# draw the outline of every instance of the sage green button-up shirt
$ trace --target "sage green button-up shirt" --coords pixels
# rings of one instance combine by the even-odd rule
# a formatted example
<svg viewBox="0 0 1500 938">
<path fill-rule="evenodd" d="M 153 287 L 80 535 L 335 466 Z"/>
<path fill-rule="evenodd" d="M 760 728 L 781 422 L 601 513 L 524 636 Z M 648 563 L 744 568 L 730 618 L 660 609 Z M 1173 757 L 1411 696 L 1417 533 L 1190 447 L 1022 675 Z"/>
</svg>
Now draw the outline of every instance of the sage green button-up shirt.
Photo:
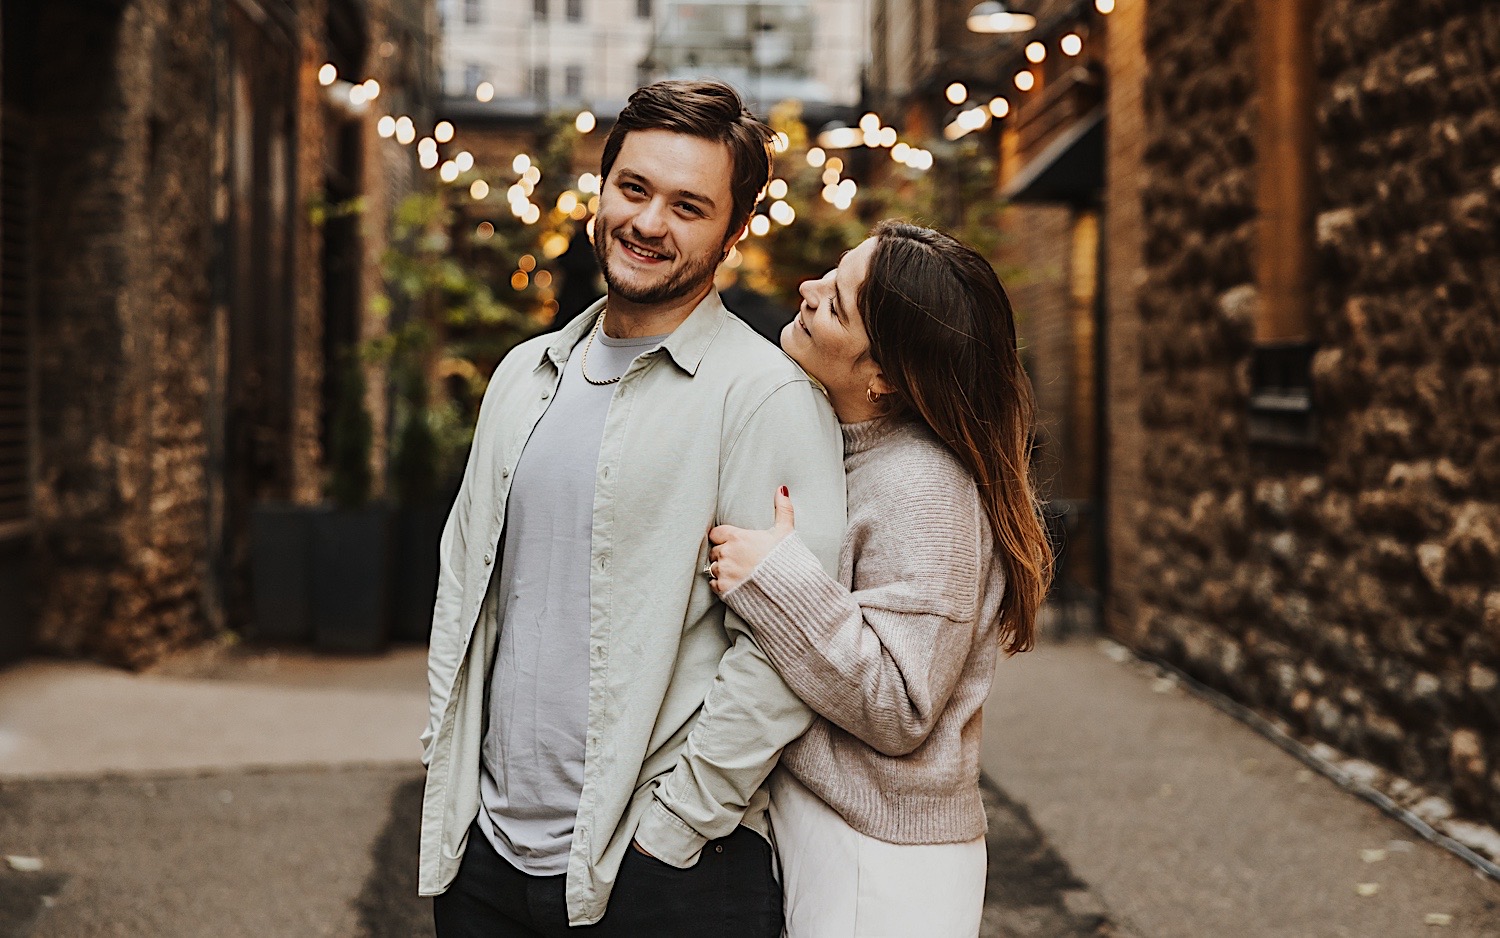
<svg viewBox="0 0 1500 938">
<path fill-rule="evenodd" d="M 767 836 L 765 780 L 783 747 L 811 725 L 811 713 L 780 679 L 737 616 L 718 600 L 699 571 L 708 559 L 707 531 L 720 522 L 754 529 L 772 526 L 774 490 L 787 484 L 796 502 L 798 533 L 831 574 L 835 571 L 846 518 L 841 432 L 825 396 L 793 362 L 726 310 L 715 291 L 655 350 L 636 359 L 618 383 L 606 420 L 597 469 L 591 561 L 588 715 L 584 780 L 566 876 L 569 922 L 578 926 L 600 920 L 631 838 L 668 864 L 691 867 L 706 841 L 726 836 L 741 823 Z M 564 364 L 603 307 L 602 300 L 563 330 L 519 345 L 498 367 L 485 394 L 464 479 L 440 543 L 441 566 L 429 656 L 430 715 L 423 740 L 428 773 L 422 816 L 419 892 L 439 895 L 455 878 L 480 801 L 480 756 L 488 710 L 486 698 L 499 630 L 496 597 L 490 595 L 513 468 L 558 385 Z"/>
</svg>

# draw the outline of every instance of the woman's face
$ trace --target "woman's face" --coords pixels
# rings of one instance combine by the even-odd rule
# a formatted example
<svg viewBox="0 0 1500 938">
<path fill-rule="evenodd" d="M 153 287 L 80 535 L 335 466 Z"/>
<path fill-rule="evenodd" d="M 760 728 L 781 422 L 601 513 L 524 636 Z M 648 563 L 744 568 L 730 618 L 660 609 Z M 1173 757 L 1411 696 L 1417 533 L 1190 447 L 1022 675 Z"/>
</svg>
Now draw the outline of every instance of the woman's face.
<svg viewBox="0 0 1500 938">
<path fill-rule="evenodd" d="M 867 274 L 877 239 L 870 238 L 844 254 L 836 267 L 818 279 L 804 282 L 799 289 L 802 302 L 796 317 L 781 332 L 781 348 L 806 371 L 828 389 L 836 408 L 841 400 L 861 398 L 880 371 L 868 354 L 869 342 L 857 296 Z"/>
</svg>

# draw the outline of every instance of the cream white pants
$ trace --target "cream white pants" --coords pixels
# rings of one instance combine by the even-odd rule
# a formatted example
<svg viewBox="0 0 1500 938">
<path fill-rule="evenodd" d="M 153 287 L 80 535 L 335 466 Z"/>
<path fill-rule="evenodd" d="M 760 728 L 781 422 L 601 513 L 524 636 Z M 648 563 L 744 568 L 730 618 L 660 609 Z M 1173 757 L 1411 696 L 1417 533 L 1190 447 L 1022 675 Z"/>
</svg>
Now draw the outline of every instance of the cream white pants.
<svg viewBox="0 0 1500 938">
<path fill-rule="evenodd" d="M 986 878 L 986 849 L 983 837 L 964 843 L 925 845 L 894 845 L 854 830 L 842 817 L 788 773 L 779 769 L 772 778 L 770 811 L 781 869 L 786 917 L 785 938 L 974 938 L 979 934 Z"/>
</svg>

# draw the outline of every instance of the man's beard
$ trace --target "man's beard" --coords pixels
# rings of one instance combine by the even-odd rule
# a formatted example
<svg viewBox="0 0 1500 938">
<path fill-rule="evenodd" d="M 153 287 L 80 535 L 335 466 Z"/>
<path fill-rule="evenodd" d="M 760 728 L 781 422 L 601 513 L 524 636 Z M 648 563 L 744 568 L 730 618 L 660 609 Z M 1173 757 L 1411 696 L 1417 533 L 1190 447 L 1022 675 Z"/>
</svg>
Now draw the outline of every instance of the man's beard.
<svg viewBox="0 0 1500 938">
<path fill-rule="evenodd" d="M 677 272 L 655 285 L 637 288 L 624 283 L 611 272 L 608 256 L 609 244 L 618 240 L 614 235 L 606 232 L 603 237 L 596 237 L 593 242 L 593 248 L 603 276 L 611 295 L 638 305 L 649 305 L 665 303 L 688 296 L 701 289 L 706 282 L 711 281 L 722 258 L 711 253 L 695 258 L 679 256 L 684 262 Z"/>
</svg>

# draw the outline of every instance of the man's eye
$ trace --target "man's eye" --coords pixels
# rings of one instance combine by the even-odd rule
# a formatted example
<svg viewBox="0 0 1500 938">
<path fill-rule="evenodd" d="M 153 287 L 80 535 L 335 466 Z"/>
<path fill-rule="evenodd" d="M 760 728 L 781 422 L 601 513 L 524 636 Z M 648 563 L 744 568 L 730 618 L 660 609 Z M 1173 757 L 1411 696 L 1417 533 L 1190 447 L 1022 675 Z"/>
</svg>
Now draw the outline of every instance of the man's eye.
<svg viewBox="0 0 1500 938">
<path fill-rule="evenodd" d="M 686 213 L 689 213 L 695 215 L 702 215 L 702 212 L 696 206 L 689 203 L 679 203 L 679 209 Z"/>
<path fill-rule="evenodd" d="M 640 193 L 644 193 L 645 190 L 640 186 L 634 183 L 625 183 L 620 187 L 626 191 Z"/>
</svg>

